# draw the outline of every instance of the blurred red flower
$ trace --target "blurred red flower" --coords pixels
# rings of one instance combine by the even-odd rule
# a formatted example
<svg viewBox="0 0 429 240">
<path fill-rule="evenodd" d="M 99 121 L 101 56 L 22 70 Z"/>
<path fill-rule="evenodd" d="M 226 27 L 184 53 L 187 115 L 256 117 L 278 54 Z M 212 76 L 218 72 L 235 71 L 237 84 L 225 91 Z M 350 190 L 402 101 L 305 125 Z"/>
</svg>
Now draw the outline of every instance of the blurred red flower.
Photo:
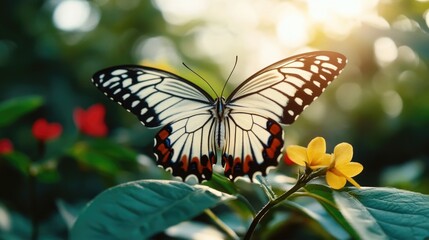
<svg viewBox="0 0 429 240">
<path fill-rule="evenodd" d="M 5 154 L 9 153 L 13 151 L 13 147 L 12 143 L 9 139 L 3 138 L 5 139 L 0 139 L 0 154 Z"/>
<path fill-rule="evenodd" d="M 85 110 L 81 108 L 77 108 L 74 110 L 73 117 L 76 125 L 79 130 L 83 133 L 90 136 L 98 137 L 107 136 L 107 127 L 105 121 L 105 107 L 101 104 L 95 104 L 91 106 L 85 111 Z"/>
<path fill-rule="evenodd" d="M 283 160 L 286 165 L 293 165 L 295 164 L 289 157 L 286 152 L 283 154 Z"/>
<path fill-rule="evenodd" d="M 46 119 L 42 118 L 40 118 L 33 123 L 32 130 L 33 136 L 37 139 L 41 141 L 45 141 L 54 139 L 58 137 L 59 137 L 62 132 L 62 126 L 58 123 L 48 123 Z"/>
</svg>

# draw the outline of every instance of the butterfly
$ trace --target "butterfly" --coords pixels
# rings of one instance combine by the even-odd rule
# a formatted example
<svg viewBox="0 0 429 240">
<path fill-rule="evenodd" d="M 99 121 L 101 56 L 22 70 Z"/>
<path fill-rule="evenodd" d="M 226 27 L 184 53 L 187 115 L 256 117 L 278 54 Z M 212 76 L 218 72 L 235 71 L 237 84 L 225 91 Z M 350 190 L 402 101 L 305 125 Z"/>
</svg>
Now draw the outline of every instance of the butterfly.
<svg viewBox="0 0 429 240">
<path fill-rule="evenodd" d="M 200 182 L 211 179 L 214 165 L 220 159 L 226 176 L 231 180 L 247 175 L 251 181 L 258 173 L 265 177 L 268 170 L 277 166 L 284 145 L 283 130 L 281 124 L 288 125 L 294 122 L 302 111 L 319 96 L 325 89 L 340 73 L 347 63 L 346 57 L 339 53 L 328 51 L 316 51 L 296 55 L 277 62 L 255 73 L 244 81 L 226 98 L 219 96 L 214 98 L 200 87 L 186 79 L 169 72 L 154 68 L 135 65 L 126 65 L 109 67 L 94 74 L 92 81 L 99 90 L 133 114 L 148 128 L 162 127 L 156 135 L 153 149 L 158 165 L 185 181 L 193 177 Z"/>
</svg>

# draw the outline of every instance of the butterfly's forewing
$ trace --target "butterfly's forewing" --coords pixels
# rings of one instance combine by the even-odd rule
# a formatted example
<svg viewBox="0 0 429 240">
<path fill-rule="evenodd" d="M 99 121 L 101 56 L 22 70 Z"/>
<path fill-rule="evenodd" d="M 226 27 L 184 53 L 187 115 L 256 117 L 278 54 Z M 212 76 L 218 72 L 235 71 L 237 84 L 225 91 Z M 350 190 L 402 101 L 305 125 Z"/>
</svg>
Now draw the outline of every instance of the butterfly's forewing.
<svg viewBox="0 0 429 240">
<path fill-rule="evenodd" d="M 212 114 L 213 100 L 207 93 L 193 83 L 171 73 L 156 69 L 132 65 L 110 67 L 98 72 L 91 78 L 95 85 L 106 95 L 137 116 L 142 123 L 148 127 L 164 126 L 156 135 L 154 150 L 158 164 L 171 171 L 174 176 L 179 176 L 184 180 L 190 175 L 195 175 L 200 182 L 211 177 L 212 167 L 216 160 L 214 149 L 213 126 L 215 120 Z"/>
<path fill-rule="evenodd" d="M 236 88 L 226 101 L 232 112 L 250 112 L 263 116 L 268 117 L 280 123 L 287 124 L 292 124 L 302 111 L 321 94 L 325 89 L 340 73 L 345 66 L 347 60 L 345 56 L 339 53 L 327 51 L 317 51 L 302 54 L 290 57 L 273 64 L 259 71 L 246 80 Z"/>
<path fill-rule="evenodd" d="M 328 51 L 316 51 L 302 54 L 287 58 L 271 65 L 259 71 L 246 80 L 235 89 L 226 101 L 226 106 L 229 110 L 228 118 L 226 151 L 223 155 L 223 163 L 225 167 L 225 174 L 233 179 L 239 176 L 247 175 L 252 179 L 253 174 L 258 171 L 265 175 L 268 168 L 277 165 L 283 144 L 283 136 L 277 134 L 278 123 L 287 124 L 292 124 L 302 111 L 321 94 L 325 89 L 340 73 L 345 66 L 347 60 L 342 54 Z M 248 126 L 252 126 L 249 130 Z"/>
<path fill-rule="evenodd" d="M 134 65 L 126 65 L 112 67 L 102 70 L 93 75 L 92 80 L 96 87 L 113 100 L 138 117 L 142 124 L 148 127 L 154 127 L 163 126 L 172 122 L 206 111 L 212 107 L 213 99 L 206 92 L 191 82 L 171 73 L 162 70 Z"/>
</svg>

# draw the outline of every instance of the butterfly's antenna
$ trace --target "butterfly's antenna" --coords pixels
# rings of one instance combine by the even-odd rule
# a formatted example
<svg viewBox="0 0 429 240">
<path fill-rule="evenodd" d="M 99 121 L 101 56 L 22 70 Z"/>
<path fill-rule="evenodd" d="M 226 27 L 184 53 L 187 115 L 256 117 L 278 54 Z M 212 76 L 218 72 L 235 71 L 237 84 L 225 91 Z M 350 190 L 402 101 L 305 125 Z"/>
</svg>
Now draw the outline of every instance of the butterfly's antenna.
<svg viewBox="0 0 429 240">
<path fill-rule="evenodd" d="M 215 94 L 217 98 L 218 97 L 219 97 L 215 90 L 213 88 L 208 81 L 204 79 L 204 78 L 189 67 L 183 62 L 181 63 L 189 70 L 196 75 L 205 82 L 207 83 L 207 84 Z"/>
<path fill-rule="evenodd" d="M 237 65 L 238 61 L 238 56 L 236 56 L 235 62 L 233 67 L 225 83 L 221 92 L 221 96 L 223 96 L 223 93 L 229 80 L 232 75 L 232 74 L 234 71 Z"/>
</svg>

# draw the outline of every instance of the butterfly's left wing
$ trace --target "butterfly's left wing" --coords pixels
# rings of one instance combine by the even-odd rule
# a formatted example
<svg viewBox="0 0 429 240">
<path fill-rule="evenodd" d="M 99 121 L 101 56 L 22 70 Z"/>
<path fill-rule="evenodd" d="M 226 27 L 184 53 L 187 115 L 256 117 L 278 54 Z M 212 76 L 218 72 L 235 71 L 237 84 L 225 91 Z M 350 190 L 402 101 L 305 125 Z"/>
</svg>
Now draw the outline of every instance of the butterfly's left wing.
<svg viewBox="0 0 429 240">
<path fill-rule="evenodd" d="M 346 57 L 339 53 L 327 51 L 316 51 L 290 57 L 273 64 L 259 71 L 246 80 L 234 90 L 226 101 L 226 106 L 229 110 L 227 119 L 226 136 L 227 140 L 223 160 L 226 175 L 233 179 L 239 176 L 247 175 L 252 179 L 254 172 L 261 172 L 263 176 L 270 166 L 276 166 L 284 143 L 281 127 L 278 123 L 287 124 L 292 124 L 302 111 L 321 94 L 325 89 L 340 73 L 346 63 Z M 276 129 L 281 129 L 281 135 Z"/>
<path fill-rule="evenodd" d="M 256 114 L 238 113 L 230 113 L 225 119 L 225 125 L 226 143 L 224 151 L 222 155 L 222 164 L 224 167 L 224 173 L 229 179 L 233 180 L 237 177 L 247 175 L 252 181 L 256 172 L 265 176 L 269 168 L 277 165 L 278 161 L 277 159 L 282 150 L 283 144 L 283 133 L 282 128 L 276 121 Z"/>
<path fill-rule="evenodd" d="M 290 57 L 273 64 L 257 72 L 246 80 L 234 90 L 226 101 L 227 106 L 231 108 L 233 112 L 253 113 L 270 118 L 282 124 L 290 124 L 294 122 L 301 112 L 319 96 L 322 94 L 325 89 L 340 73 L 345 66 L 347 61 L 346 57 L 339 53 L 328 51 L 316 51 Z"/>
</svg>

